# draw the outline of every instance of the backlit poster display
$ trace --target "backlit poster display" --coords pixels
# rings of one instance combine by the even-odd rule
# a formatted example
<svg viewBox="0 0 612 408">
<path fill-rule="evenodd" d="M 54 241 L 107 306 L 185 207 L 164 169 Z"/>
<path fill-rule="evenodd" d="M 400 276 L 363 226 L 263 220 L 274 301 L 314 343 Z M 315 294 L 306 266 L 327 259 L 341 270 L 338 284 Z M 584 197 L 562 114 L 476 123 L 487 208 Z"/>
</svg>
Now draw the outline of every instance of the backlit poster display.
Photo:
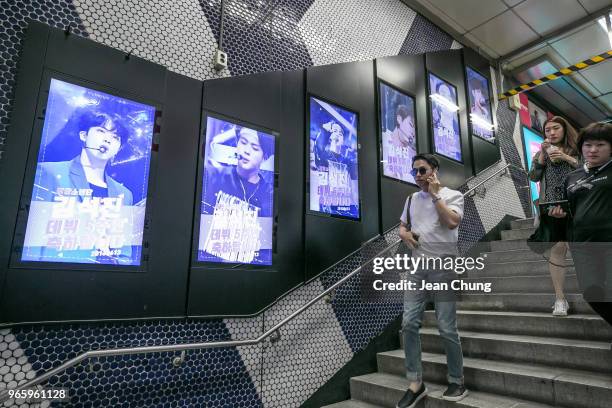
<svg viewBox="0 0 612 408">
<path fill-rule="evenodd" d="M 139 266 L 141 262 L 142 246 L 150 162 L 156 107 L 148 105 L 56 79 L 51 79 L 23 247 L 20 261 L 28 261 Z"/>
<path fill-rule="evenodd" d="M 488 79 L 470 67 L 466 67 L 468 91 L 470 110 L 470 119 L 472 126 L 472 132 L 473 134 L 490 142 L 494 142 L 494 137 Z"/>
<path fill-rule="evenodd" d="M 222 119 L 208 116 L 206 127 L 198 252 L 198 261 L 207 262 L 236 263 L 258 265 L 272 265 L 274 197 L 274 173 L 275 139 L 274 135 Z"/>
<path fill-rule="evenodd" d="M 309 103 L 310 115 L 309 133 L 310 151 L 309 167 L 310 171 L 310 210 L 331 215 L 355 219 L 359 219 L 360 215 L 359 197 L 357 133 L 358 125 L 358 114 L 314 97 L 310 97 Z"/>
<path fill-rule="evenodd" d="M 395 179 L 414 184 L 414 178 L 411 174 L 412 166 L 412 159 L 417 153 L 415 118 L 415 99 L 380 81 L 380 117 L 382 143 L 383 171 L 384 175 Z"/>
<path fill-rule="evenodd" d="M 429 74 L 429 85 L 432 128 L 434 147 L 435 152 L 451 159 L 461 162 L 462 157 L 458 110 L 457 99 L 457 92 L 456 88 L 447 82 L 430 73 Z"/>
</svg>

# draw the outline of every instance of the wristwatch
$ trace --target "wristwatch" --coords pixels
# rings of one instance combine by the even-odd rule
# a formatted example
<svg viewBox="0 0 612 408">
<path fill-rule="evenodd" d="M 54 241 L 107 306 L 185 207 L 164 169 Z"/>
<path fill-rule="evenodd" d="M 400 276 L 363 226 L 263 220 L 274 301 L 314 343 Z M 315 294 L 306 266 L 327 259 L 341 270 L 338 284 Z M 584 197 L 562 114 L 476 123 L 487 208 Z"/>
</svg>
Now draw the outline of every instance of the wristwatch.
<svg viewBox="0 0 612 408">
<path fill-rule="evenodd" d="M 438 195 L 436 196 L 432 199 L 432 203 L 434 203 L 434 204 L 438 201 L 442 199 L 442 197 Z"/>
</svg>

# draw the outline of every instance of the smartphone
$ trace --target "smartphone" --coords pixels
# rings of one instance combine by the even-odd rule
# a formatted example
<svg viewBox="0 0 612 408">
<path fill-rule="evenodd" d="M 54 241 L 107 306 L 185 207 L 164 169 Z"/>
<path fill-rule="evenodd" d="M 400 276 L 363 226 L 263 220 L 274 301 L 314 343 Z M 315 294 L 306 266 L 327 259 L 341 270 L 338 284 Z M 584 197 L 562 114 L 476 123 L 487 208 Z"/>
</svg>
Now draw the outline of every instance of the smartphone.
<svg viewBox="0 0 612 408">
<path fill-rule="evenodd" d="M 570 212 L 569 208 L 569 204 L 568 200 L 558 200 L 560 201 L 543 202 L 539 203 L 540 213 L 542 215 L 546 214 L 546 216 L 551 208 L 555 208 L 556 206 L 560 206 L 562 210 L 566 213 Z"/>
</svg>

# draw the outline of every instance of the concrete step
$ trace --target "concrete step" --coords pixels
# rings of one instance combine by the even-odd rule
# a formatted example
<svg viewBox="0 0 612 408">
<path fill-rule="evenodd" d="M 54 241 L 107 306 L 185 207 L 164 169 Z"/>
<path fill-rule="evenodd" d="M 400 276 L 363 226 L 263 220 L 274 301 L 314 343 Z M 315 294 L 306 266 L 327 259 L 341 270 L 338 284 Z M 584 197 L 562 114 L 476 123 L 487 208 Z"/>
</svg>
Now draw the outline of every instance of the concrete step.
<svg viewBox="0 0 612 408">
<path fill-rule="evenodd" d="M 545 259 L 541 255 L 536 253 L 528 249 L 514 249 L 516 250 L 511 250 L 491 252 L 483 252 L 481 256 L 483 256 L 487 263 L 509 262 L 526 261 L 541 261 Z M 571 261 L 571 257 L 568 253 L 567 261 Z"/>
<path fill-rule="evenodd" d="M 541 258 L 538 260 L 518 260 L 506 262 L 491 262 L 487 259 L 485 266 L 482 270 L 472 270 L 466 273 L 468 277 L 472 278 L 479 277 L 497 277 L 520 276 L 530 276 L 541 275 L 550 276 L 549 265 L 548 261 Z M 567 266 L 566 272 L 568 275 L 575 274 L 575 269 L 571 260 L 565 263 Z"/>
<path fill-rule="evenodd" d="M 490 244 L 491 252 L 499 251 L 518 250 L 529 250 L 525 239 L 518 239 L 516 240 L 509 240 L 491 241 Z"/>
<path fill-rule="evenodd" d="M 509 311 L 520 312 L 532 312 L 551 313 L 555 298 L 553 292 L 547 293 L 494 293 L 472 294 L 461 294 L 461 300 L 456 307 L 461 310 Z M 579 294 L 566 294 L 566 298 L 570 305 L 570 310 L 577 314 L 594 314 L 594 312 Z"/>
<path fill-rule="evenodd" d="M 522 229 L 516 229 L 501 231 L 501 236 L 502 240 L 526 239 L 532 235 L 536 228 L 524 228 Z"/>
<path fill-rule="evenodd" d="M 460 334 L 463 353 L 465 357 L 481 358 L 491 360 L 500 360 L 536 364 L 607 373 L 612 373 L 612 352 L 610 348 L 610 342 L 540 337 L 512 334 L 481 333 L 461 330 Z M 434 353 L 444 353 L 444 343 L 436 328 L 422 328 L 420 332 L 423 351 Z M 399 337 L 403 347 L 403 336 Z"/>
<path fill-rule="evenodd" d="M 515 220 L 511 221 L 510 226 L 511 224 L 511 229 L 515 229 L 532 228 L 534 224 L 534 219 L 532 218 L 526 218 L 528 219 L 523 219 Z"/>
<path fill-rule="evenodd" d="M 375 405 L 367 403 L 362 401 L 352 399 L 350 400 L 340 402 L 330 405 L 323 406 L 322 408 L 383 408 L 379 405 Z"/>
<path fill-rule="evenodd" d="M 501 396 L 470 389 L 468 394 L 463 400 L 456 402 L 442 400 L 442 394 L 446 390 L 446 386 L 425 381 L 428 392 L 427 396 L 420 401 L 416 408 L 552 408 L 552 406 L 526 401 L 511 397 Z M 351 397 L 365 401 L 376 407 L 394 407 L 408 389 L 408 383 L 406 379 L 396 375 L 381 373 L 375 373 L 352 378 L 350 383 Z M 348 405 L 334 408 L 352 407 Z"/>
<path fill-rule="evenodd" d="M 465 383 L 468 389 L 533 401 L 546 404 L 575 408 L 609 408 L 612 400 L 612 375 L 572 369 L 521 363 L 513 363 L 466 357 L 464 361 L 464 373 Z M 439 383 L 445 382 L 447 371 L 445 354 L 422 353 L 423 373 L 424 380 Z M 377 354 L 379 372 L 402 376 L 405 374 L 403 349 Z M 377 402 L 365 399 L 360 395 L 352 394 L 354 398 L 376 403 Z"/>
<path fill-rule="evenodd" d="M 481 277 L 459 278 L 469 285 L 486 284 L 490 284 L 490 292 L 484 292 L 485 294 L 498 293 L 541 293 L 546 292 L 555 293 L 550 276 L 542 275 L 537 276 L 516 276 L 494 277 Z M 580 293 L 577 280 L 575 275 L 566 275 L 565 280 L 564 293 Z M 469 290 L 462 293 L 471 293 L 477 294 L 483 292 L 482 290 Z M 481 288 L 478 286 L 471 286 L 475 288 Z"/>
<path fill-rule="evenodd" d="M 461 310 L 457 311 L 457 323 L 460 331 L 481 331 L 490 333 L 509 334 L 519 333 L 529 336 L 537 336 L 557 338 L 591 340 L 608 342 L 612 341 L 612 327 L 598 315 L 592 314 L 573 314 L 570 308 L 570 315 L 563 317 L 553 317 L 550 310 L 546 313 L 539 313 Z M 429 310 L 424 312 L 423 327 L 437 327 L 437 322 L 434 310 Z"/>
</svg>

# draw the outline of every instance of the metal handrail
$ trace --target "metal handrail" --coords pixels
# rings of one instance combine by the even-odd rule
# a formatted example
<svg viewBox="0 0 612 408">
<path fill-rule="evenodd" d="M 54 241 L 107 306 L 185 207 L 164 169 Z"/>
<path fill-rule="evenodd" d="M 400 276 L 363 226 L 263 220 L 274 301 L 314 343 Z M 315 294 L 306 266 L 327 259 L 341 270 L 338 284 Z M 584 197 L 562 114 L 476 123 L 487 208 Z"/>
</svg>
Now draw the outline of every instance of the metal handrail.
<svg viewBox="0 0 612 408">
<path fill-rule="evenodd" d="M 401 242 L 400 238 L 380 251 L 373 257 L 312 299 L 284 319 L 255 339 L 192 343 L 168 345 L 133 347 L 88 351 L 77 356 L 29 381 L 11 389 L 17 391 L 38 385 L 59 373 L 82 362 L 87 359 L 132 354 L 141 354 L 179 351 L 183 352 L 179 358 L 174 359 L 178 366 L 185 358 L 184 352 L 187 350 L 206 349 L 229 347 L 250 346 L 259 344 L 274 334 L 279 339 L 279 329 L 284 326 L 306 310 L 357 274 L 373 259 L 379 257 L 391 248 Z M 513 166 L 527 174 L 524 169 L 512 164 L 508 164 L 463 194 L 464 197 L 498 174 Z M 0 404 L 9 399 L 9 390 L 5 389 L 0 395 Z"/>
<path fill-rule="evenodd" d="M 499 174 L 504 172 L 508 170 L 506 169 L 513 168 L 519 170 L 528 176 L 528 172 L 523 168 L 515 165 L 511 163 L 508 163 L 507 165 L 501 168 L 488 177 L 484 180 L 480 182 L 475 186 L 471 188 L 464 193 L 464 197 L 476 191 L 477 187 L 478 188 Z"/>
<path fill-rule="evenodd" d="M 302 306 L 293 313 L 255 339 L 192 343 L 169 345 L 151 346 L 133 347 L 88 351 L 75 357 L 37 377 L 12 389 L 18 391 L 38 385 L 55 375 L 88 359 L 95 358 L 132 354 L 138 354 L 153 353 L 229 347 L 233 347 L 257 345 L 269 337 L 276 333 L 278 339 L 278 331 L 281 328 L 321 299 L 323 298 L 357 274 L 373 259 L 378 257 L 400 242 L 400 239 L 386 247 L 369 260 L 348 274 L 337 282 Z M 8 389 L 0 393 L 0 404 L 9 399 L 8 394 Z M 180 359 L 185 359 L 183 354 Z"/>
</svg>

